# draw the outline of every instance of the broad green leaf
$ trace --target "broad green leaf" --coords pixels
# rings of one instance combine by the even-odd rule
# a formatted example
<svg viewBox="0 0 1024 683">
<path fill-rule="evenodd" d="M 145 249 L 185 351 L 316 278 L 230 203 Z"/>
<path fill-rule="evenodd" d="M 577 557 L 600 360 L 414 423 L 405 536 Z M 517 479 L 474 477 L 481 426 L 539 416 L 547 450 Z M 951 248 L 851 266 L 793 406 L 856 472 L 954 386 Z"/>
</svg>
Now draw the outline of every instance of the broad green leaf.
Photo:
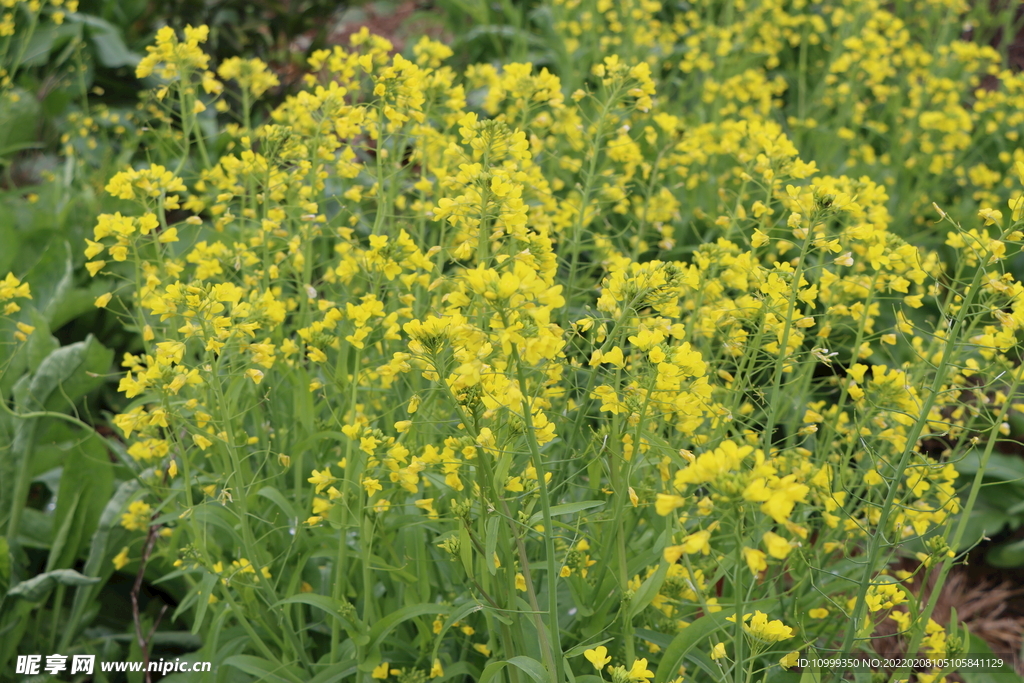
<svg viewBox="0 0 1024 683">
<path fill-rule="evenodd" d="M 460 524 L 459 533 L 460 546 L 459 551 L 461 562 L 468 576 L 472 579 L 474 576 L 474 571 L 472 559 L 472 543 L 468 528 L 464 524 Z"/>
<path fill-rule="evenodd" d="M 985 555 L 985 559 L 987 563 L 995 567 L 1001 567 L 1005 568 L 1016 567 L 1024 565 L 1024 540 L 1020 540 L 1012 543 L 1001 544 L 988 550 Z"/>
<path fill-rule="evenodd" d="M 450 606 L 430 603 L 420 603 L 422 604 L 411 605 L 395 611 L 379 620 L 370 630 L 371 647 L 379 646 L 385 637 L 402 622 L 421 616 L 430 615 L 445 614 L 450 610 Z"/>
<path fill-rule="evenodd" d="M 55 350 L 43 360 L 31 378 L 23 377 L 14 387 L 15 401 L 19 413 L 73 409 L 75 401 L 103 381 L 102 376 L 109 368 L 114 354 L 103 346 L 90 334 L 87 339 Z M 21 528 L 13 520 L 22 514 L 28 486 L 26 461 L 33 449 L 41 418 L 22 418 L 16 423 L 13 443 L 8 457 L 0 458 L 0 515 L 11 511 L 12 515 L 4 524 L 4 532 L 11 525 Z"/>
<path fill-rule="evenodd" d="M 989 480 L 994 479 L 1005 481 L 1024 481 L 1024 460 L 1018 457 L 1004 455 L 997 453 L 991 453 L 985 471 L 984 477 Z M 955 462 L 956 471 L 963 477 L 972 476 L 977 472 L 981 464 L 982 451 L 975 449 L 968 452 L 960 459 Z"/>
<path fill-rule="evenodd" d="M 12 565 L 9 547 L 5 537 L 0 536 L 0 602 L 2 602 L 7 593 L 10 583 L 12 572 Z"/>
<path fill-rule="evenodd" d="M 71 566 L 85 543 L 95 532 L 113 489 L 113 467 L 108 457 L 103 439 L 91 434 L 80 442 L 70 444 L 64 463 L 56 509 L 54 515 L 58 531 L 48 564 L 48 569 Z M 62 548 L 57 546 L 57 539 L 62 540 Z M 66 527 L 67 530 L 62 539 L 60 534 Z"/>
<path fill-rule="evenodd" d="M 663 653 L 654 678 L 654 683 L 663 683 L 677 676 L 679 667 L 690 650 L 726 624 L 725 616 L 722 612 L 704 616 L 694 621 L 677 635 L 673 639 Z"/>
<path fill-rule="evenodd" d="M 370 642 L 371 637 L 362 621 L 354 617 L 350 618 L 344 615 L 341 610 L 343 603 L 331 597 L 310 593 L 301 593 L 277 602 L 274 607 L 290 604 L 306 604 L 317 608 L 333 616 L 341 622 L 346 631 L 356 644 L 365 645 Z"/>
<path fill-rule="evenodd" d="M 333 665 L 324 670 L 308 681 L 308 683 L 335 683 L 349 676 L 354 675 L 357 671 L 356 661 L 351 658 Z"/>
<path fill-rule="evenodd" d="M 39 101 L 34 94 L 20 88 L 14 88 L 11 92 L 18 96 L 0 98 L 0 156 L 7 156 L 13 150 L 26 144 L 30 144 L 36 141 L 39 130 L 40 106 Z"/>
<path fill-rule="evenodd" d="M 1005 665 L 1001 671 L 973 671 L 962 669 L 956 670 L 966 683 L 1022 683 L 1024 678 L 1016 674 L 1011 665 Z M 985 640 L 969 633 L 969 645 L 966 652 L 988 656 L 994 656 L 990 647 Z"/>
<path fill-rule="evenodd" d="M 18 408 L 23 412 L 45 410 L 66 410 L 72 407 L 76 400 L 104 382 L 102 375 L 109 370 L 113 357 L 113 351 L 105 348 L 90 334 L 86 340 L 56 349 L 44 359 L 26 387 L 26 393 Z"/>
<path fill-rule="evenodd" d="M 45 358 L 60 347 L 60 342 L 50 332 L 50 327 L 48 319 L 33 307 L 28 312 L 30 322 L 36 329 L 28 339 L 25 349 L 28 371 L 35 372 Z"/>
<path fill-rule="evenodd" d="M 64 552 L 71 527 L 75 520 L 76 512 L 81 501 L 83 489 L 77 488 L 72 488 L 61 498 L 65 501 L 62 517 L 56 518 L 59 522 L 49 554 L 45 571 L 50 571 L 60 566 L 57 561 Z"/>
<path fill-rule="evenodd" d="M 503 661 L 493 662 L 485 667 L 478 680 L 477 683 L 488 683 L 498 675 L 502 669 L 509 665 L 514 666 L 521 670 L 537 683 L 546 683 L 549 678 L 547 671 L 541 663 L 531 657 L 523 656 L 517 656 Z"/>
<path fill-rule="evenodd" d="M 198 634 L 204 621 L 205 615 L 209 606 L 209 600 L 213 590 L 219 578 L 217 574 L 207 573 L 200 582 L 198 592 L 196 603 L 196 615 L 192 630 L 192 634 Z"/>
<path fill-rule="evenodd" d="M 60 48 L 66 41 L 78 34 L 79 28 L 69 23 L 61 25 L 45 24 L 38 27 L 27 44 L 20 63 L 20 67 L 39 66 L 45 64 L 53 51 Z"/>
<path fill-rule="evenodd" d="M 258 680 L 279 683 L 303 683 L 306 679 L 302 672 L 285 664 L 272 662 L 266 659 L 249 655 L 236 655 L 225 659 L 224 665 L 233 667 L 251 675 L 256 676 Z"/>
<path fill-rule="evenodd" d="M 552 517 L 569 514 L 574 514 L 586 510 L 602 506 L 606 503 L 603 501 L 591 500 L 593 501 L 586 501 L 556 505 L 550 508 L 550 513 Z M 532 526 L 543 520 L 543 512 L 538 512 L 530 517 L 527 526 Z"/>
<path fill-rule="evenodd" d="M 499 530 L 499 525 L 502 519 L 496 514 L 488 516 L 485 522 L 485 563 L 489 572 L 492 576 L 496 574 L 497 570 L 493 560 L 495 556 Z"/>
<path fill-rule="evenodd" d="M 21 517 L 17 537 L 17 545 L 29 548 L 49 549 L 54 538 L 53 516 L 33 508 L 25 508 Z"/>
<path fill-rule="evenodd" d="M 669 563 L 663 560 L 656 571 L 645 579 L 630 601 L 629 607 L 627 613 L 627 618 L 632 619 L 641 612 L 654 600 L 661 588 L 667 575 Z"/>
<path fill-rule="evenodd" d="M 483 605 L 473 602 L 469 602 L 454 610 L 447 618 L 444 622 L 441 629 L 436 635 L 435 643 L 431 660 L 437 658 L 439 648 L 443 640 L 445 633 L 456 623 L 473 613 L 484 609 Z"/>
<path fill-rule="evenodd" d="M 67 294 L 73 287 L 73 261 L 71 244 L 65 240 L 54 240 L 46 248 L 24 279 L 31 284 L 34 307 L 50 322 L 50 329 L 57 329 L 69 319 L 64 316 L 57 315 Z"/>
<path fill-rule="evenodd" d="M 295 520 L 300 518 L 299 513 L 291 503 L 285 499 L 279 490 L 273 487 L 264 487 L 256 494 L 267 499 L 277 505 L 289 520 Z"/>
<path fill-rule="evenodd" d="M 108 542 L 111 531 L 118 523 L 124 508 L 140 487 L 139 480 L 131 479 L 120 484 L 113 496 L 106 504 L 91 539 L 89 553 L 83 571 L 86 576 L 95 577 L 108 576 L 114 569 L 108 558 Z M 70 616 L 64 629 L 61 641 L 61 649 L 66 650 L 78 631 L 79 623 L 82 619 L 99 586 L 92 585 L 77 587 Z"/>
<path fill-rule="evenodd" d="M 95 50 L 98 61 L 104 66 L 111 68 L 116 68 L 126 66 L 135 66 L 140 60 L 140 56 L 130 51 L 125 44 L 119 28 L 99 17 L 85 14 L 71 15 L 82 21 L 87 27 L 87 32 Z"/>
<path fill-rule="evenodd" d="M 60 569 L 41 574 L 13 586 L 8 593 L 8 598 L 16 597 L 31 602 L 38 602 L 46 598 L 52 588 L 59 584 L 69 586 L 80 586 L 98 583 L 98 578 L 85 576 L 76 571 L 69 569 Z"/>
<path fill-rule="evenodd" d="M 587 643 L 582 643 L 564 652 L 562 657 L 569 659 L 582 655 L 586 650 L 593 649 L 599 646 L 614 640 L 613 638 L 607 638 L 599 641 Z M 637 630 L 638 635 L 642 629 Z"/>
</svg>

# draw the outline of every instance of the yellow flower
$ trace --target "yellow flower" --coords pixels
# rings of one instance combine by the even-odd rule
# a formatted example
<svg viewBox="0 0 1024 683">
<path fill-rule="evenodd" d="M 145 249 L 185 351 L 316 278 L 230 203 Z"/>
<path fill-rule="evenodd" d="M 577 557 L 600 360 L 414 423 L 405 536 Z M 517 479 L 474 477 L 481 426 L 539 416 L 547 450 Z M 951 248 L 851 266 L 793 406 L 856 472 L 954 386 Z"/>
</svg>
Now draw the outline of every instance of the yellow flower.
<svg viewBox="0 0 1024 683">
<path fill-rule="evenodd" d="M 0 282 L 0 301 L 9 300 L 13 298 L 26 298 L 31 299 L 30 288 L 28 283 L 23 283 L 16 277 L 11 272 Z"/>
<path fill-rule="evenodd" d="M 788 669 L 798 664 L 800 654 L 799 650 L 794 650 L 782 657 L 779 661 L 780 665 L 785 669 Z"/>
<path fill-rule="evenodd" d="M 97 297 L 94 302 L 94 306 L 98 308 L 105 308 L 110 301 L 112 297 L 112 293 L 108 292 Z"/>
<path fill-rule="evenodd" d="M 726 655 L 726 651 L 725 644 L 720 642 L 715 645 L 712 651 L 711 656 L 711 660 L 716 660 L 724 658 Z"/>
<path fill-rule="evenodd" d="M 694 554 L 699 552 L 705 555 L 709 554 L 711 550 L 709 540 L 711 534 L 711 530 L 702 530 L 689 535 L 683 540 L 682 547 L 682 551 L 687 554 Z"/>
<path fill-rule="evenodd" d="M 324 488 L 334 483 L 335 479 L 332 475 L 330 470 L 330 466 L 326 466 L 323 471 L 312 470 L 312 476 L 307 479 L 308 482 L 315 485 L 315 492 L 318 494 L 322 492 Z"/>
<path fill-rule="evenodd" d="M 430 678 L 435 678 L 440 677 L 444 675 L 444 671 L 440 661 L 438 658 L 435 658 L 432 666 L 430 672 Z"/>
<path fill-rule="evenodd" d="M 656 495 L 655 509 L 658 515 L 662 516 L 666 516 L 671 513 L 676 509 L 686 504 L 687 499 L 681 496 L 672 494 L 664 494 L 660 493 Z"/>
<path fill-rule="evenodd" d="M 876 470 L 872 469 L 865 473 L 863 477 L 864 482 L 870 486 L 878 485 L 884 481 L 883 477 Z"/>
<path fill-rule="evenodd" d="M 743 629 L 756 638 L 768 642 L 776 642 L 792 638 L 794 634 L 791 628 L 785 625 L 779 620 L 773 620 L 769 622 L 766 614 L 759 611 L 755 611 L 748 624 L 744 622 Z M 743 621 L 746 622 L 746 616 Z"/>
<path fill-rule="evenodd" d="M 656 674 L 653 672 L 647 669 L 648 662 L 646 658 L 645 658 L 635 660 L 628 674 L 629 679 L 633 681 L 641 681 L 645 683 Z"/>
<path fill-rule="evenodd" d="M 129 506 L 128 511 L 121 516 L 121 525 L 126 529 L 130 531 L 139 531 L 148 528 L 150 521 L 152 509 L 149 505 L 142 501 L 133 501 Z"/>
<path fill-rule="evenodd" d="M 809 610 L 808 614 L 811 618 L 816 619 L 823 619 L 827 617 L 829 613 L 829 610 L 825 608 L 816 608 Z"/>
<path fill-rule="evenodd" d="M 116 570 L 120 570 L 130 562 L 129 555 L 129 548 L 126 546 L 111 560 Z"/>
<path fill-rule="evenodd" d="M 785 559 L 792 549 L 792 547 L 786 539 L 770 531 L 768 531 L 761 537 L 768 551 L 768 554 L 777 559 Z"/>
<path fill-rule="evenodd" d="M 625 363 L 622 349 L 616 346 L 606 353 L 602 353 L 600 350 L 595 351 L 590 361 L 590 366 L 596 366 L 602 364 L 611 364 L 619 368 L 624 367 Z"/>
<path fill-rule="evenodd" d="M 607 655 L 607 648 L 604 646 L 598 646 L 597 648 L 589 649 L 584 651 L 585 658 L 593 665 L 595 669 L 599 671 L 611 661 L 611 657 Z"/>
<path fill-rule="evenodd" d="M 522 573 L 517 573 L 515 577 L 515 586 L 518 591 L 525 592 L 527 591 L 527 585 L 525 577 Z"/>
<path fill-rule="evenodd" d="M 755 575 L 767 568 L 766 557 L 765 552 L 755 549 L 744 547 L 742 551 L 746 562 L 751 572 Z"/>
<path fill-rule="evenodd" d="M 389 668 L 389 664 L 385 661 L 377 666 L 372 670 L 371 677 L 375 679 L 380 679 L 382 680 L 388 678 Z"/>
</svg>

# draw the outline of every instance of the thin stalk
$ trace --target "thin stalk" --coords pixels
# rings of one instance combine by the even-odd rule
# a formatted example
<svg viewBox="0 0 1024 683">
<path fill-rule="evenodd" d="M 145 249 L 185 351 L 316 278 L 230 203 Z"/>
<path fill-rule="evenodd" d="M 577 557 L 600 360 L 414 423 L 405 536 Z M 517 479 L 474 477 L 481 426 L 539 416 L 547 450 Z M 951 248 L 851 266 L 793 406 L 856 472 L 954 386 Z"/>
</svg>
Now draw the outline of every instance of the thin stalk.
<svg viewBox="0 0 1024 683">
<path fill-rule="evenodd" d="M 975 296 L 984 273 L 984 268 L 978 267 L 964 301 L 957 313 L 954 325 L 943 351 L 942 357 L 927 398 L 921 407 L 919 416 L 908 435 L 905 447 L 891 479 L 875 532 L 870 538 L 863 576 L 860 582 L 855 605 L 850 620 L 850 625 L 843 642 L 841 652 L 850 652 L 857 632 L 860 628 L 866 606 L 866 594 L 876 567 L 883 543 L 883 539 L 894 504 L 896 493 L 924 427 L 941 388 L 959 340 L 966 313 Z"/>
<path fill-rule="evenodd" d="M 546 479 L 547 471 L 540 452 L 532 421 L 532 411 L 527 398 L 528 392 L 521 359 L 516 346 L 512 344 L 512 354 L 522 400 L 523 417 L 526 435 L 538 481 L 544 522 L 544 537 L 548 586 L 548 608 L 550 636 L 548 659 L 554 683 L 562 683 L 562 670 L 559 664 L 562 658 L 557 607 L 557 577 L 553 529 L 549 494 Z"/>
</svg>

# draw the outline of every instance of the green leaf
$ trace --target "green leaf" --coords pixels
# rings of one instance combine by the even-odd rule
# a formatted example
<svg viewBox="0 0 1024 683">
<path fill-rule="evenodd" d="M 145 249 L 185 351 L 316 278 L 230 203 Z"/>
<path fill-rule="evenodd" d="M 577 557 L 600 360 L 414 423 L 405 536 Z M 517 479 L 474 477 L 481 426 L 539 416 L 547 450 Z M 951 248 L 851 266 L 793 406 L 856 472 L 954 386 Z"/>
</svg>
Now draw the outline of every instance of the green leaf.
<svg viewBox="0 0 1024 683">
<path fill-rule="evenodd" d="M 421 603 L 402 608 L 380 619 L 370 630 L 371 647 L 377 647 L 391 631 L 403 622 L 420 616 L 429 615 L 445 614 L 450 610 L 449 606 L 430 603 Z"/>
<path fill-rule="evenodd" d="M 16 544 L 22 547 L 45 549 L 49 549 L 52 544 L 54 534 L 53 523 L 53 516 L 32 508 L 25 508 L 23 512 L 19 526 Z"/>
<path fill-rule="evenodd" d="M 78 34 L 79 28 L 67 23 L 62 25 L 40 25 L 33 34 L 26 47 L 20 63 L 21 67 L 36 66 L 46 64 L 51 53 L 62 45 L 68 40 Z"/>
<path fill-rule="evenodd" d="M 256 494 L 269 500 L 279 507 L 289 520 L 297 520 L 300 516 L 298 512 L 290 502 L 285 499 L 278 489 L 269 486 L 262 489 Z"/>
<path fill-rule="evenodd" d="M 58 561 L 66 546 L 71 527 L 75 519 L 75 513 L 81 500 L 82 489 L 71 489 L 61 497 L 65 501 L 64 508 L 64 516 L 57 518 L 62 521 L 58 526 L 57 533 L 51 546 L 45 570 L 50 571 L 59 566 Z"/>
<path fill-rule="evenodd" d="M 210 597 L 215 586 L 219 579 L 218 575 L 210 573 L 206 573 L 200 582 L 198 590 L 196 613 L 194 624 L 191 633 L 198 634 L 204 620 L 209 604 Z"/>
<path fill-rule="evenodd" d="M 990 480 L 995 479 L 1005 481 L 1024 481 L 1024 460 L 1018 457 L 1004 455 L 997 453 L 991 453 L 985 471 L 984 477 Z M 959 460 L 955 462 L 956 471 L 962 476 L 973 476 L 981 466 L 982 451 L 975 449 L 968 452 Z"/>
<path fill-rule="evenodd" d="M 45 358 L 60 347 L 60 343 L 51 333 L 48 319 L 33 307 L 29 311 L 30 322 L 36 329 L 28 339 L 26 349 L 28 368 L 29 372 L 35 372 Z"/>
<path fill-rule="evenodd" d="M 632 619 L 648 606 L 656 597 L 666 578 L 669 565 L 667 561 L 661 561 L 655 573 L 647 577 L 636 592 L 631 600 L 627 613 L 627 619 Z"/>
<path fill-rule="evenodd" d="M 1012 666 L 1005 665 L 1001 671 L 974 671 L 960 669 L 956 670 L 966 683 L 1021 683 L 1024 679 L 1015 672 Z M 995 656 L 986 641 L 972 634 L 968 634 L 969 640 L 968 653 Z"/>
<path fill-rule="evenodd" d="M 1005 568 L 1016 567 L 1024 565 L 1024 539 L 1010 543 L 1000 544 L 988 550 L 985 555 L 985 559 L 987 563 L 995 567 Z"/>
<path fill-rule="evenodd" d="M 46 569 L 72 566 L 83 546 L 96 530 L 113 488 L 113 467 L 102 439 L 90 433 L 83 441 L 71 444 L 65 459 L 54 516 L 58 531 Z"/>
<path fill-rule="evenodd" d="M 502 669 L 509 665 L 515 666 L 524 672 L 537 683 L 546 683 L 549 677 L 547 672 L 543 665 L 535 659 L 525 656 L 516 656 L 504 661 L 493 662 L 485 667 L 478 680 L 477 683 L 488 683 L 499 674 Z"/>
<path fill-rule="evenodd" d="M 725 615 L 717 613 L 704 616 L 694 621 L 677 635 L 673 639 L 663 654 L 655 675 L 654 683 L 662 683 L 675 677 L 684 658 L 692 648 L 728 623 L 725 619 Z"/>
<path fill-rule="evenodd" d="M 496 574 L 497 568 L 494 564 L 493 558 L 495 557 L 496 547 L 498 536 L 498 526 L 501 520 L 499 516 L 495 514 L 488 516 L 485 522 L 485 563 L 489 572 L 492 576 Z"/>
<path fill-rule="evenodd" d="M 343 505 L 335 505 L 328 511 L 327 520 L 332 529 L 338 530 L 343 528 L 343 522 L 345 513 L 345 509 Z"/>
<path fill-rule="evenodd" d="M 586 650 L 593 649 L 613 640 L 613 638 L 607 638 L 600 641 L 588 643 L 581 643 L 563 653 L 563 658 L 570 659 L 576 657 L 584 653 Z M 638 635 L 644 629 L 638 629 L 637 631 Z"/>
<path fill-rule="evenodd" d="M 33 375 L 27 387 L 27 394 L 18 407 L 23 412 L 45 410 L 62 410 L 72 408 L 76 400 L 104 382 L 102 375 L 109 371 L 113 358 L 113 351 L 106 348 L 90 334 L 85 340 L 59 348 L 47 356 Z"/>
<path fill-rule="evenodd" d="M 266 659 L 249 655 L 236 655 L 225 659 L 224 665 L 233 667 L 256 677 L 261 681 L 270 681 L 276 683 L 301 683 L 305 680 L 302 673 L 284 664 L 272 662 Z"/>
<path fill-rule="evenodd" d="M 17 584 L 9 590 L 8 597 L 15 597 L 31 602 L 38 602 L 46 598 L 51 590 L 57 585 L 75 586 L 90 585 L 99 582 L 98 578 L 85 576 L 76 571 L 69 569 L 61 569 L 44 573 Z"/>
<path fill-rule="evenodd" d="M 347 617 L 341 612 L 342 602 L 331 597 L 310 593 L 300 593 L 275 603 L 274 607 L 290 604 L 306 604 L 317 608 L 333 616 L 340 621 L 352 640 L 358 645 L 363 646 L 370 642 L 372 634 L 368 634 L 366 627 L 360 619 Z"/>
<path fill-rule="evenodd" d="M 88 34 L 95 50 L 98 61 L 104 66 L 114 68 L 125 66 L 135 66 L 140 60 L 140 56 L 130 51 L 125 44 L 120 31 L 116 26 L 99 17 L 86 14 L 74 14 L 69 17 L 70 21 L 79 21 L 86 25 Z"/>
<path fill-rule="evenodd" d="M 460 556 L 461 562 L 468 576 L 472 579 L 474 575 L 472 559 L 472 544 L 470 535 L 467 527 L 463 524 L 459 528 L 460 552 Z"/>
<path fill-rule="evenodd" d="M 34 305 L 38 311 L 44 315 L 50 324 L 50 329 L 57 329 L 69 319 L 62 315 L 57 315 L 69 291 L 73 289 L 73 261 L 71 244 L 65 240 L 53 240 L 44 251 L 24 279 L 31 284 Z"/>
<path fill-rule="evenodd" d="M 470 602 L 461 606 L 452 612 L 444 622 L 440 631 L 436 634 L 436 638 L 431 660 L 437 658 L 439 648 L 443 640 L 445 633 L 456 623 L 473 613 L 485 609 L 482 604 L 474 602 Z"/>
<path fill-rule="evenodd" d="M 10 583 L 12 572 L 12 564 L 9 546 L 5 537 L 0 536 L 0 604 L 7 594 Z"/>
<path fill-rule="evenodd" d="M 83 571 L 86 576 L 99 577 L 105 573 L 109 575 L 114 569 L 107 559 L 109 536 L 112 530 L 119 522 L 124 507 L 140 488 L 140 482 L 134 478 L 120 484 L 113 496 L 106 504 L 91 539 L 89 553 Z M 78 630 L 79 624 L 99 586 L 95 585 L 77 587 L 70 617 L 64 629 L 61 641 L 61 650 L 67 650 Z"/>
<path fill-rule="evenodd" d="M 585 510 L 603 506 L 605 501 L 590 500 L 592 501 L 586 501 L 557 505 L 550 507 L 550 513 L 552 517 L 577 513 Z M 530 517 L 527 526 L 533 526 L 543 519 L 543 512 L 537 512 Z"/>
<path fill-rule="evenodd" d="M 349 659 L 330 666 L 308 681 L 308 683 L 335 683 L 346 677 L 351 676 L 357 672 L 357 668 L 355 660 Z"/>
<path fill-rule="evenodd" d="M 799 683 L 820 683 L 821 675 L 820 669 L 813 667 L 807 667 L 802 672 L 799 679 Z"/>
<path fill-rule="evenodd" d="M 36 142 L 41 116 L 41 106 L 37 97 L 32 93 L 20 88 L 13 88 L 10 92 L 18 97 L 6 96 L 0 100 L 0 157 L 6 156 L 20 148 L 30 146 Z M 5 244 L 2 251 L 6 251 L 9 245 Z M 9 219 L 6 215 L 4 223 L 8 223 Z"/>
</svg>

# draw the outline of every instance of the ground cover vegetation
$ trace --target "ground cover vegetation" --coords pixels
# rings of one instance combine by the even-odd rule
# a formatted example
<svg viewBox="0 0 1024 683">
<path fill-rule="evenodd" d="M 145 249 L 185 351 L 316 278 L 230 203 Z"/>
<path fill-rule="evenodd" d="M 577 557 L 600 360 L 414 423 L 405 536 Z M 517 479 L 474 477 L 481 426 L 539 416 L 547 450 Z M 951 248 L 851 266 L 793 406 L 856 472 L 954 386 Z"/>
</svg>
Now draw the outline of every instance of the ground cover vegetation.
<svg viewBox="0 0 1024 683">
<path fill-rule="evenodd" d="M 76 76 L 80 95 L 60 118 L 60 161 L 28 186 L 13 178 L 20 141 L 5 150 L 7 230 L 34 258 L 5 255 L 0 330 L 0 678 L 19 654 L 59 652 L 148 661 L 162 655 L 215 663 L 208 680 L 570 682 L 799 681 L 798 657 L 895 649 L 940 657 L 987 648 L 956 616 L 937 615 L 938 587 L 981 540 L 1019 522 L 1019 465 L 1012 454 L 1021 414 L 1024 208 L 1024 78 L 1010 63 L 1017 9 L 935 0 L 913 2 L 554 0 L 536 5 L 443 5 L 476 27 L 445 42 L 424 37 L 398 52 L 386 37 L 356 30 L 343 45 L 310 49 L 304 75 L 289 88 L 259 57 L 209 55 L 209 26 L 160 27 L 140 52 L 107 57 L 146 84 L 137 107 L 90 103 L 91 56 L 73 34 L 56 71 Z M 72 2 L 1 0 L 0 101 L 12 117 L 48 64 L 31 58 L 35 32 L 91 24 Z M 894 669 L 857 679 L 941 681 L 952 671 Z M 994 562 L 1020 563 L 1018 543 L 993 547 Z M 130 620 L 112 621 L 110 603 L 119 598 Z"/>
</svg>

